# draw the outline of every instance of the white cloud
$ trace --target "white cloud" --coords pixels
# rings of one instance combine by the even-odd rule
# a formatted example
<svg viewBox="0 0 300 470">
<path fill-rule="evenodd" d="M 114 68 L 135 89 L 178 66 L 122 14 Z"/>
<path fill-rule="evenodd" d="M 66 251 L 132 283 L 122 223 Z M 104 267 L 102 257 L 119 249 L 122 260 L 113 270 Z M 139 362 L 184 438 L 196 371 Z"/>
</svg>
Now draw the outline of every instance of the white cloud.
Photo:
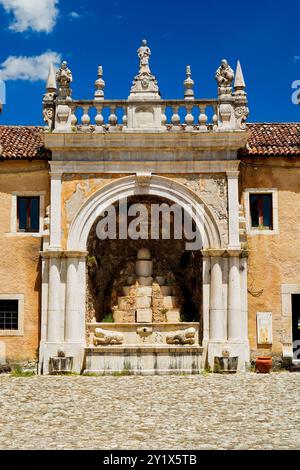
<svg viewBox="0 0 300 470">
<path fill-rule="evenodd" d="M 300 56 L 298 55 L 294 55 L 293 60 L 294 63 L 296 63 L 300 61 Z"/>
<path fill-rule="evenodd" d="M 50 50 L 38 56 L 27 57 L 25 56 L 9 56 L 0 66 L 0 79 L 4 80 L 25 80 L 33 82 L 47 79 L 50 64 L 53 63 L 56 67 L 61 61 L 61 55 Z"/>
<path fill-rule="evenodd" d="M 57 20 L 59 11 L 57 7 L 59 0 L 0 0 L 0 4 L 3 6 L 7 13 L 12 13 L 15 17 L 10 25 L 10 29 L 16 32 L 23 32 L 31 29 L 32 31 L 50 33 L 53 29 Z"/>
<path fill-rule="evenodd" d="M 72 19 L 78 19 L 82 16 L 80 14 L 75 11 L 73 11 L 69 13 L 69 18 Z"/>
</svg>

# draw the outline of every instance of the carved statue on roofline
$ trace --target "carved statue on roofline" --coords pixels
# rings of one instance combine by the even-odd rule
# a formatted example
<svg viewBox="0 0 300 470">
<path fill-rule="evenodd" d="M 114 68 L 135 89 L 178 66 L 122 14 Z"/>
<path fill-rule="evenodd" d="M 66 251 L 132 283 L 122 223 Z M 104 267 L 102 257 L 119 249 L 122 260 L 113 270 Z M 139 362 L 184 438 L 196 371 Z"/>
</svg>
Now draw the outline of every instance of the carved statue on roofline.
<svg viewBox="0 0 300 470">
<path fill-rule="evenodd" d="M 131 95 L 139 95 L 152 94 L 153 99 L 159 97 L 159 90 L 157 81 L 154 75 L 151 73 L 150 66 L 151 49 L 149 48 L 146 40 L 143 40 L 141 45 L 137 52 L 139 58 L 140 64 L 139 71 L 138 75 L 134 79 L 133 84 L 131 90 Z"/>
<path fill-rule="evenodd" d="M 72 91 L 70 87 L 71 82 L 72 84 L 73 78 L 71 70 L 67 67 L 67 62 L 63 61 L 59 70 L 57 71 L 56 76 L 57 83 L 58 87 L 58 95 L 60 99 L 67 100 L 71 100 Z"/>
<path fill-rule="evenodd" d="M 232 84 L 234 77 L 234 72 L 233 70 L 228 63 L 226 59 L 223 59 L 220 66 L 217 71 L 215 77 L 217 81 L 218 85 L 219 94 L 225 93 L 231 91 Z"/>
<path fill-rule="evenodd" d="M 140 72 L 146 72 L 150 73 L 149 63 L 150 61 L 151 51 L 147 44 L 147 40 L 143 40 L 142 42 L 142 46 L 138 49 L 138 56 L 140 60 Z"/>
</svg>

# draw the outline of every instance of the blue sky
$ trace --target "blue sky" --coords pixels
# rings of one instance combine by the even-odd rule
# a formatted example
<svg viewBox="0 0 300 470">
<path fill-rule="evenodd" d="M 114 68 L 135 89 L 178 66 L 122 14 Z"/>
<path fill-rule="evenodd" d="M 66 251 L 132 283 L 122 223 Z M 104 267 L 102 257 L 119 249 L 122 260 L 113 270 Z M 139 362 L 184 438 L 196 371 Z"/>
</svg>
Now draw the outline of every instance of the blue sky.
<svg viewBox="0 0 300 470">
<path fill-rule="evenodd" d="M 0 77 L 5 78 L 7 93 L 7 103 L 0 118 L 0 124 L 15 124 L 34 125 L 43 124 L 41 108 L 45 84 L 44 80 L 49 59 L 65 58 L 73 73 L 73 98 L 92 99 L 98 64 L 103 65 L 106 84 L 105 98 L 119 99 L 128 97 L 132 80 L 137 71 L 138 64 L 136 52 L 143 38 L 147 38 L 152 51 L 151 68 L 158 80 L 163 98 L 183 98 L 183 81 L 185 77 L 185 65 L 191 64 L 197 98 L 214 98 L 216 94 L 215 72 L 222 58 L 226 58 L 234 69 L 237 61 L 241 61 L 248 92 L 251 122 L 270 122 L 299 121 L 300 107 L 292 103 L 292 83 L 298 80 L 296 85 L 300 89 L 300 1 L 275 1 L 267 0 L 244 2 L 236 0 L 229 1 L 165 0 L 140 1 L 132 0 L 76 0 L 0 0 L 0 42 L 1 46 L 0 63 Z"/>
</svg>

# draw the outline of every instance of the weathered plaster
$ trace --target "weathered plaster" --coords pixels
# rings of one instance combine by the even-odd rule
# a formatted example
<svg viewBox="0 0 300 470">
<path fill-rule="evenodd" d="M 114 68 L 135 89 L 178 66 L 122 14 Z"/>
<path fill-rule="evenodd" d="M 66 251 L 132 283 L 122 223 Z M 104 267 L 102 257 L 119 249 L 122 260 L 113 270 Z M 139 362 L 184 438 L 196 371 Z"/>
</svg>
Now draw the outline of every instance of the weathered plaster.
<svg viewBox="0 0 300 470">
<path fill-rule="evenodd" d="M 241 165 L 240 191 L 250 188 L 261 188 L 278 189 L 278 217 L 279 233 L 246 236 L 249 251 L 248 276 L 249 337 L 252 354 L 268 352 L 278 355 L 282 353 L 283 344 L 286 340 L 286 331 L 291 332 L 291 317 L 285 316 L 282 307 L 281 288 L 282 284 L 300 284 L 300 260 L 299 256 L 300 230 L 299 226 L 300 210 L 299 185 L 300 171 L 299 162 L 295 159 L 289 161 L 277 157 L 273 159 L 254 159 L 249 166 Z M 272 312 L 273 320 L 273 345 L 268 348 L 258 348 L 256 340 L 256 312 L 267 311 Z M 242 202 L 244 203 L 244 197 L 241 193 Z"/>
<path fill-rule="evenodd" d="M 49 175 L 47 162 L 22 162 L 0 162 L 0 201 L 1 205 L 0 218 L 0 294 L 15 294 L 24 296 L 24 311 L 23 334 L 19 336 L 1 336 L 1 341 L 6 343 L 6 359 L 12 361 L 23 361 L 36 359 L 39 345 L 40 315 L 40 254 L 42 239 L 40 235 L 18 234 L 11 234 L 11 216 L 13 197 L 14 193 L 29 192 L 33 190 L 45 193 L 45 206 L 49 205 Z"/>
</svg>

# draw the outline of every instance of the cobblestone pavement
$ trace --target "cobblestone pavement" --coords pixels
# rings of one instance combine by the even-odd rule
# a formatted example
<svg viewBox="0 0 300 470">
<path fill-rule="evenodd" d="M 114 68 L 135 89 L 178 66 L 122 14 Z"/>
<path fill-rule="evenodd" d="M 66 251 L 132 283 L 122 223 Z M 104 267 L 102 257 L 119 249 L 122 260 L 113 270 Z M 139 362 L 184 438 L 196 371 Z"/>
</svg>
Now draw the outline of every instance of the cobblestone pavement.
<svg viewBox="0 0 300 470">
<path fill-rule="evenodd" d="M 110 377 L 44 377 L 24 378 L 0 377 L 0 449 L 160 449 L 164 450 L 223 449 L 300 449 L 300 374 L 280 373 L 269 375 L 258 375 L 250 373 L 231 376 L 209 374 L 200 376 Z"/>
</svg>

